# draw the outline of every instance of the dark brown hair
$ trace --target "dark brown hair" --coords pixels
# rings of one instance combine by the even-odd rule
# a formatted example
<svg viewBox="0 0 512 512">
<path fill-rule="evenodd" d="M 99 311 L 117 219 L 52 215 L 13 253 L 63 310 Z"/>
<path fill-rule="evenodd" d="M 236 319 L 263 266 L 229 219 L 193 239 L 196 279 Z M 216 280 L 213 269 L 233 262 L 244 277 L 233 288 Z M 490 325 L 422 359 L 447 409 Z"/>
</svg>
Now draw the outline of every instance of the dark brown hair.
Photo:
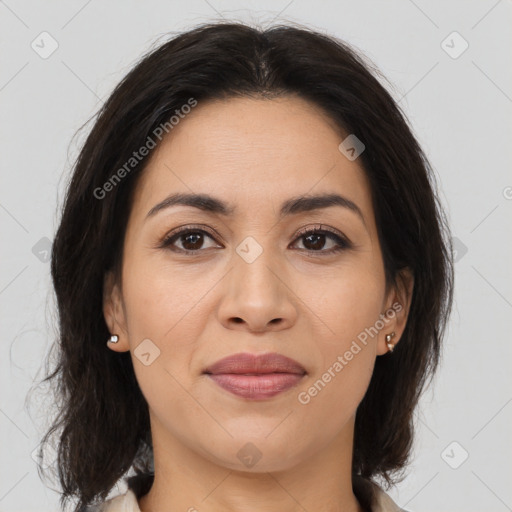
<svg viewBox="0 0 512 512">
<path fill-rule="evenodd" d="M 107 270 L 114 269 L 119 277 L 126 225 L 136 184 L 147 162 L 145 157 L 99 200 L 97 192 L 161 124 L 192 97 L 198 101 L 239 96 L 269 98 L 296 94 L 326 112 L 343 133 L 356 135 L 367 147 L 359 158 L 369 180 L 388 286 L 395 283 L 400 269 L 409 268 L 414 275 L 414 288 L 407 326 L 394 352 L 377 358 L 369 388 L 357 410 L 353 459 L 353 476 L 395 483 L 410 457 L 414 429 L 413 412 L 427 381 L 439 363 L 441 341 L 452 304 L 453 284 L 453 263 L 448 224 L 437 196 L 433 172 L 402 111 L 376 77 L 379 71 L 345 42 L 311 30 L 288 25 L 261 30 L 238 23 L 224 22 L 202 25 L 169 40 L 144 56 L 118 85 L 102 107 L 74 165 L 52 251 L 51 270 L 59 317 L 58 357 L 56 367 L 42 382 L 53 380 L 60 411 L 43 439 L 43 446 L 53 434 L 59 433 L 57 467 L 62 492 L 61 505 L 73 497 L 79 498 L 74 512 L 84 510 L 87 504 L 105 499 L 115 484 L 131 469 L 137 474 L 128 481 L 139 497 L 148 492 L 152 482 L 152 448 L 148 407 L 136 380 L 129 352 L 117 354 L 105 347 L 110 334 L 102 313 L 103 280 Z M 361 490 L 356 492 L 362 504 L 369 507 L 372 499 Z"/>
</svg>

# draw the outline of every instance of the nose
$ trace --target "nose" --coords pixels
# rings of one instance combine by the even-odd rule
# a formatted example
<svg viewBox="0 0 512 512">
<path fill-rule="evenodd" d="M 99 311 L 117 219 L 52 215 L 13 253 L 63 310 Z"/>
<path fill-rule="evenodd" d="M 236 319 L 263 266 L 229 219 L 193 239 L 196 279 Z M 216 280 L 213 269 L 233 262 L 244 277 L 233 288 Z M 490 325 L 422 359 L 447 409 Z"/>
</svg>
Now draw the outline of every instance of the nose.
<svg viewBox="0 0 512 512">
<path fill-rule="evenodd" d="M 286 271 L 283 265 L 276 263 L 276 259 L 270 251 L 264 251 L 257 259 L 249 263 L 235 253 L 233 257 L 233 267 L 223 281 L 222 297 L 218 312 L 220 322 L 227 328 L 252 332 L 258 332 L 277 331 L 291 327 L 296 321 L 297 315 L 296 300 L 287 278 Z"/>
</svg>

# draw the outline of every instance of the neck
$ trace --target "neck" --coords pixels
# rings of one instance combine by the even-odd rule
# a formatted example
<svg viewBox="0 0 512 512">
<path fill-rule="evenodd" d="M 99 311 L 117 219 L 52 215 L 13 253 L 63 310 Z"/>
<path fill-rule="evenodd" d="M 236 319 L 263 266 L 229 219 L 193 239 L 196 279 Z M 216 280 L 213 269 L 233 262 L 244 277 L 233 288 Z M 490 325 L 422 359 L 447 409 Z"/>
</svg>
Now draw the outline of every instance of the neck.
<svg viewBox="0 0 512 512">
<path fill-rule="evenodd" d="M 351 474 L 353 431 L 353 418 L 330 444 L 308 457 L 304 457 L 297 463 L 283 469 L 276 470 L 259 464 L 245 471 L 222 466 L 196 450 L 191 450 L 166 432 L 164 436 L 162 426 L 152 418 L 152 431 L 155 477 L 150 491 L 139 499 L 140 512 L 155 512 L 163 510 L 170 512 L 216 512 L 220 510 L 227 512 L 303 512 L 307 510 L 321 510 L 325 512 L 364 512 L 353 492 Z"/>
</svg>

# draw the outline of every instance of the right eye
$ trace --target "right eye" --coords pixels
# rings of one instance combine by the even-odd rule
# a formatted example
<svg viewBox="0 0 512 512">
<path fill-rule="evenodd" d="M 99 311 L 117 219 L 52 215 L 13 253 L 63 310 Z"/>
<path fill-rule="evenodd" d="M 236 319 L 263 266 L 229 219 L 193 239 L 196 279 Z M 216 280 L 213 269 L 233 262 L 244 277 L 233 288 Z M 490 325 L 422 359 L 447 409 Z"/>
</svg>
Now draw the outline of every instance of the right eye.
<svg viewBox="0 0 512 512">
<path fill-rule="evenodd" d="M 205 236 L 214 241 L 213 235 L 203 229 L 195 228 L 188 226 L 186 226 L 170 233 L 163 239 L 160 247 L 168 249 L 177 252 L 183 252 L 191 254 L 197 253 L 201 251 L 205 242 Z M 181 243 L 182 247 L 175 246 L 176 242 Z"/>
</svg>

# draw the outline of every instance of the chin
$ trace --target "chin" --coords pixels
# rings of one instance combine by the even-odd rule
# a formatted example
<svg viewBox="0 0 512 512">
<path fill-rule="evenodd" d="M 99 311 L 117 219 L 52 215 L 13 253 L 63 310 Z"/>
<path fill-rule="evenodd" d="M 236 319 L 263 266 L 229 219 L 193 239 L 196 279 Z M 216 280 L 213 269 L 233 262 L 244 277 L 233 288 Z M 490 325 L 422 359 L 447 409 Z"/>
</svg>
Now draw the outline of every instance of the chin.
<svg viewBox="0 0 512 512">
<path fill-rule="evenodd" d="M 308 449 L 288 441 L 294 437 L 291 433 L 283 431 L 279 437 L 276 433 L 267 434 L 273 430 L 270 429 L 260 436 L 237 435 L 233 432 L 234 438 L 225 439 L 219 443 L 215 443 L 211 438 L 206 440 L 207 444 L 203 448 L 203 456 L 218 465 L 234 471 L 249 473 L 276 472 L 289 470 L 316 451 L 318 447 L 312 446 Z M 212 445 L 217 449 L 212 451 Z M 272 428 L 275 429 L 275 421 Z"/>
</svg>

